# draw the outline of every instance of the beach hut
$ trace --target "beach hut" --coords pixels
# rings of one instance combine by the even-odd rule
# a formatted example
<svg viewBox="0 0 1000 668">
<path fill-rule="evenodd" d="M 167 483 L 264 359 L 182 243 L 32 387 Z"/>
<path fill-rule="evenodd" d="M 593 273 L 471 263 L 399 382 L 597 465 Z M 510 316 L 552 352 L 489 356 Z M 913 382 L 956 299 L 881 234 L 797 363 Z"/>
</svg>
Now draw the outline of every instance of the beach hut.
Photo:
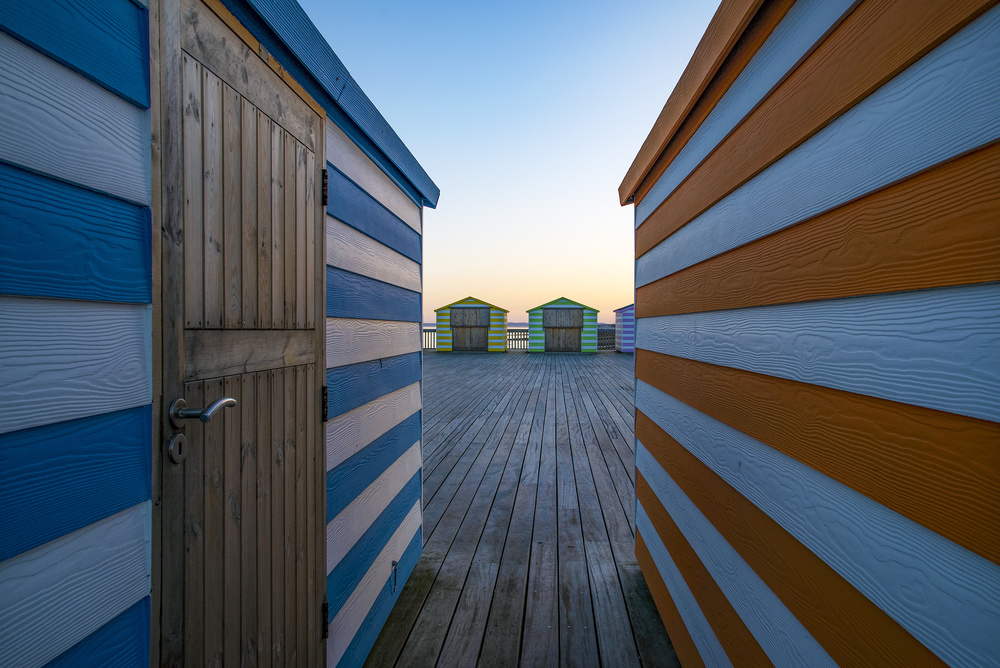
<svg viewBox="0 0 1000 668">
<path fill-rule="evenodd" d="M 441 352 L 507 352 L 507 317 L 508 311 L 470 296 L 464 299 L 436 309 L 436 351 Z"/>
<path fill-rule="evenodd" d="M 421 552 L 421 234 L 423 207 L 436 205 L 438 189 L 361 90 L 299 6 L 291 0 L 43 0 L 0 5 L 0 116 L 0 494 L 0 666 L 274 663 L 305 666 L 361 664 Z"/>
<path fill-rule="evenodd" d="M 597 310 L 564 297 L 552 301 L 529 310 L 529 352 L 597 352 Z"/>
<path fill-rule="evenodd" d="M 997 228 L 1000 191 L 1000 8 L 993 3 L 724 0 L 618 190 L 623 204 L 635 203 L 636 370 L 636 555 L 682 664 L 741 665 L 997 664 L 996 631 L 1000 622 L 1000 470 L 996 454 L 1000 436 L 1000 267 Z"/>
<path fill-rule="evenodd" d="M 635 323 L 635 305 L 631 304 L 615 310 L 615 348 L 618 352 L 629 353 L 634 353 L 635 349 L 634 343 Z"/>
</svg>

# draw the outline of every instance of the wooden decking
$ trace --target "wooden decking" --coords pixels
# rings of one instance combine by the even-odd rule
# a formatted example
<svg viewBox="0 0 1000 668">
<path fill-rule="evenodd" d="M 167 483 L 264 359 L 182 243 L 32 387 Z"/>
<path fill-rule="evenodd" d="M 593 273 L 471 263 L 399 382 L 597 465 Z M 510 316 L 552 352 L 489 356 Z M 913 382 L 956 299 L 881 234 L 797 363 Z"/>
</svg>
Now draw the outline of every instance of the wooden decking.
<svg viewBox="0 0 1000 668">
<path fill-rule="evenodd" d="M 634 557 L 633 356 L 617 354 L 428 354 L 423 357 L 424 551 L 367 662 L 367 666 L 676 666 L 675 656 Z"/>
</svg>

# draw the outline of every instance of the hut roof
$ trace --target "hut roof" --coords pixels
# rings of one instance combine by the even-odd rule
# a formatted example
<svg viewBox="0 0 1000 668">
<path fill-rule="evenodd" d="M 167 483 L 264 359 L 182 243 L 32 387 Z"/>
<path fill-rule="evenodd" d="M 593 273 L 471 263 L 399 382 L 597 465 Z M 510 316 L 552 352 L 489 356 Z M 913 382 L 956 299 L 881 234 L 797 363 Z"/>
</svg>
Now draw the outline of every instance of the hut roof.
<svg viewBox="0 0 1000 668">
<path fill-rule="evenodd" d="M 458 305 L 465 304 L 471 301 L 479 303 L 488 306 L 493 309 L 505 312 L 506 313 L 509 311 L 479 299 L 470 296 L 451 303 L 434 310 L 437 312 L 442 311 Z"/>
<path fill-rule="evenodd" d="M 615 313 L 622 311 L 627 309 L 634 308 L 634 303 L 627 305 L 614 310 Z"/>
<path fill-rule="evenodd" d="M 303 81 L 299 72 L 290 72 L 327 111 L 330 118 L 417 203 L 432 208 L 436 206 L 440 191 L 396 133 L 366 95 L 296 0 L 243 0 L 253 12 L 243 11 L 242 3 L 227 1 L 226 6 L 245 24 L 263 22 L 283 44 L 273 46 L 287 49 L 288 54 L 272 53 L 286 69 L 294 70 L 299 64 L 312 81 Z M 287 55 L 295 59 L 297 63 L 288 62 Z"/>
<path fill-rule="evenodd" d="M 562 302 L 577 306 L 597 312 L 599 310 L 564 297 L 561 297 L 528 310 L 528 312 L 533 311 L 557 304 L 557 302 Z M 565 305 L 564 303 L 559 305 Z"/>
</svg>

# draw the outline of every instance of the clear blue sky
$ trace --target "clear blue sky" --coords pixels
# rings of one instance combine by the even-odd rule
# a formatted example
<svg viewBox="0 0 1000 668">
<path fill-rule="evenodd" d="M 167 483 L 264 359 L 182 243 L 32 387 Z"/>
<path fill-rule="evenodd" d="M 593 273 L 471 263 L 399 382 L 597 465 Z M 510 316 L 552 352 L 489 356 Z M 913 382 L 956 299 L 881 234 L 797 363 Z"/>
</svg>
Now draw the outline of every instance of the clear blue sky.
<svg viewBox="0 0 1000 668">
<path fill-rule="evenodd" d="M 524 321 L 526 310 L 562 295 L 600 309 L 600 322 L 614 322 L 613 310 L 633 302 L 633 208 L 618 205 L 617 188 L 718 6 L 718 1 L 608 0 L 509 2 L 366 0 L 348 3 L 325 0 L 298 0 L 350 72 L 442 191 L 437 210 L 424 210 L 424 322 L 433 322 L 433 309 L 471 295 L 511 310 L 510 321 Z"/>
</svg>

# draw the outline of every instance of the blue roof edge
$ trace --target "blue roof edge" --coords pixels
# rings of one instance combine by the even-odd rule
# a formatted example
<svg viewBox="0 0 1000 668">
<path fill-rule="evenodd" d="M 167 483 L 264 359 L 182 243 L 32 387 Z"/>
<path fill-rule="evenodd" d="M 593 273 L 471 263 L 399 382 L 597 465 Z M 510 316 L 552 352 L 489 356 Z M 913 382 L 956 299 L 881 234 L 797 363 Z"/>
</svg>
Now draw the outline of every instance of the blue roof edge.
<svg viewBox="0 0 1000 668">
<path fill-rule="evenodd" d="M 262 44 L 326 111 L 331 119 L 417 204 L 435 209 L 440 195 L 440 190 L 360 87 L 296 0 L 222 0 L 223 5 L 241 21 Z M 307 74 L 311 80 L 303 80 L 303 74 Z"/>
</svg>

